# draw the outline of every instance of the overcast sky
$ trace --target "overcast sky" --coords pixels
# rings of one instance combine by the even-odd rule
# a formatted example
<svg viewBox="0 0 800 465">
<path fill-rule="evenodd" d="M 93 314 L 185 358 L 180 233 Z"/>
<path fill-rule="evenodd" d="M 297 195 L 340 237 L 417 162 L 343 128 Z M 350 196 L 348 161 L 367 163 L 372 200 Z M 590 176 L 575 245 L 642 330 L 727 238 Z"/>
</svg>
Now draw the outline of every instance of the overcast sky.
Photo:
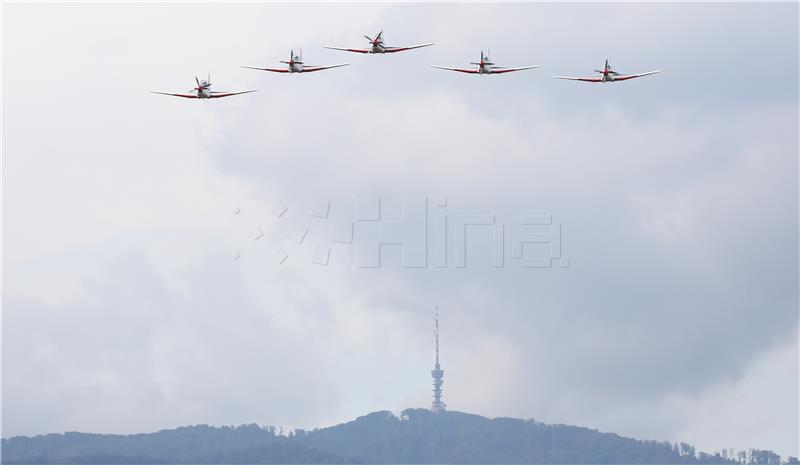
<svg viewBox="0 0 800 465">
<path fill-rule="evenodd" d="M 450 409 L 587 426 L 639 438 L 691 442 L 703 450 L 763 448 L 798 456 L 798 4 L 788 4 L 685 4 L 327 5 L 249 4 L 3 5 L 3 375 L 2 437 L 69 430 L 127 433 L 200 423 L 233 424 L 248 422 L 306 428 L 334 424 L 376 410 L 429 406 L 433 307 L 439 304 L 446 401 Z M 355 250 L 405 214 L 403 198 L 427 198 L 428 266 L 405 268 L 400 246 L 383 246 L 381 268 L 362 268 Z M 522 268 L 513 251 L 524 216 L 546 214 L 561 231 L 561 258 L 550 268 Z M 474 227 L 459 250 L 455 222 L 463 215 L 488 215 L 504 226 L 503 268 L 494 267 L 490 228 Z M 543 65 L 538 69 L 498 76 L 472 76 L 432 69 L 428 65 L 464 66 L 488 49 L 498 66 Z M 608 58 L 619 72 L 665 71 L 655 76 L 609 85 L 555 80 L 552 75 L 586 75 Z M 387 56 L 364 56 L 323 49 L 323 45 L 359 47 L 383 28 L 388 46 L 435 42 L 436 46 Z M 278 65 L 301 46 L 306 64 L 352 63 L 348 67 L 305 75 L 270 74 L 238 67 Z M 152 90 L 184 93 L 209 71 L 216 91 L 259 89 L 257 93 L 211 101 L 192 101 L 148 93 Z M 353 225 L 358 197 L 380 197 L 382 221 Z M 447 236 L 447 266 L 437 266 L 438 240 Z M 436 235 L 441 221 L 448 221 L 448 236 Z M 457 253 L 466 248 L 466 267 L 459 267 Z M 354 242 L 332 242 L 349 230 Z M 288 209 L 276 217 L 276 202 Z"/>
</svg>

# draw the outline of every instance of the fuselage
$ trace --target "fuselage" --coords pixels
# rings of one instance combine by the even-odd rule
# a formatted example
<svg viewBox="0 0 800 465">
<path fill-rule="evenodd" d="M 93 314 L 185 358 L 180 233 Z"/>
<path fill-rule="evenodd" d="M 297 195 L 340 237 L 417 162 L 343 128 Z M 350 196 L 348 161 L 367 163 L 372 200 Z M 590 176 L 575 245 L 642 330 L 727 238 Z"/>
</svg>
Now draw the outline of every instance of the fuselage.
<svg viewBox="0 0 800 465">
<path fill-rule="evenodd" d="M 479 62 L 475 62 L 471 63 L 478 66 L 478 74 L 491 74 L 493 70 L 494 63 L 490 61 L 489 57 L 482 53 L 481 58 Z"/>
<path fill-rule="evenodd" d="M 602 83 L 609 82 L 613 82 L 614 80 L 614 75 L 617 74 L 613 72 L 607 61 L 606 62 L 606 63 L 603 70 L 595 70 L 601 74 L 601 81 Z"/>
<path fill-rule="evenodd" d="M 288 73 L 302 73 L 303 71 L 302 50 L 299 55 L 295 55 L 293 51 L 291 51 L 289 61 L 282 61 L 282 63 L 286 64 L 288 68 Z"/>
<path fill-rule="evenodd" d="M 383 43 L 382 41 L 373 41 L 369 53 L 375 53 L 382 54 L 386 52 L 386 48 Z"/>
<path fill-rule="evenodd" d="M 601 75 L 601 79 L 603 83 L 608 82 L 614 82 L 616 79 L 617 73 L 615 73 L 609 70 L 608 72 L 604 73 Z"/>
<path fill-rule="evenodd" d="M 292 60 L 288 62 L 288 68 L 290 73 L 302 73 L 303 71 L 303 63 L 298 61 L 296 61 Z"/>
<path fill-rule="evenodd" d="M 200 87 L 196 88 L 197 94 L 197 98 L 200 99 L 209 98 L 211 95 L 211 84 L 207 81 L 200 81 Z"/>
</svg>

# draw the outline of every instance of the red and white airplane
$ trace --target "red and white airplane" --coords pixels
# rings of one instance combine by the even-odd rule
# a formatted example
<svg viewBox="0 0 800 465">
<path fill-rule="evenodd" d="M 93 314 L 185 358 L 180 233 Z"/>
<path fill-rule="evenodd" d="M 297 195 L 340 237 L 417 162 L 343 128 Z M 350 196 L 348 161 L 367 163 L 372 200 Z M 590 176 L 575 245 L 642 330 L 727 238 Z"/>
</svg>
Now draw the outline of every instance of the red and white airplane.
<svg viewBox="0 0 800 465">
<path fill-rule="evenodd" d="M 151 92 L 158 94 L 194 99 L 213 99 L 254 92 L 257 90 L 251 90 L 239 92 L 225 92 L 211 91 L 211 79 L 209 74 L 207 80 L 200 80 L 195 76 L 197 86 L 191 90 L 187 94 L 159 92 L 153 91 Z"/>
<path fill-rule="evenodd" d="M 431 65 L 432 67 L 447 70 L 472 74 L 499 74 L 535 68 L 540 67 L 540 65 L 535 65 L 511 68 L 497 66 L 492 62 L 490 61 L 489 54 L 482 51 L 481 52 L 480 62 L 471 62 L 472 65 L 477 65 L 477 68 L 461 68 L 447 67 L 435 65 Z"/>
<path fill-rule="evenodd" d="M 401 47 L 389 47 L 385 45 L 383 37 L 383 31 L 380 31 L 373 39 L 366 35 L 363 36 L 370 42 L 370 47 L 363 49 L 347 48 L 328 46 L 324 46 L 324 48 L 343 51 L 368 54 L 378 54 L 393 53 L 420 48 L 434 45 L 433 43 L 429 43 L 411 46 Z"/>
<path fill-rule="evenodd" d="M 323 66 L 317 66 L 305 65 L 302 60 L 302 49 L 300 49 L 300 54 L 296 55 L 291 50 L 289 61 L 280 61 L 288 66 L 284 68 L 265 68 L 246 66 L 242 66 L 243 68 L 282 73 L 299 73 L 312 72 L 346 66 L 350 63 L 346 63 Z"/>
<path fill-rule="evenodd" d="M 656 74 L 661 72 L 661 70 L 656 70 L 638 74 L 624 75 L 613 71 L 610 66 L 607 58 L 603 70 L 594 70 L 595 72 L 600 73 L 600 76 L 582 77 L 553 76 L 558 79 L 563 79 L 583 81 L 588 82 L 603 82 L 601 83 L 620 81 Z"/>
</svg>

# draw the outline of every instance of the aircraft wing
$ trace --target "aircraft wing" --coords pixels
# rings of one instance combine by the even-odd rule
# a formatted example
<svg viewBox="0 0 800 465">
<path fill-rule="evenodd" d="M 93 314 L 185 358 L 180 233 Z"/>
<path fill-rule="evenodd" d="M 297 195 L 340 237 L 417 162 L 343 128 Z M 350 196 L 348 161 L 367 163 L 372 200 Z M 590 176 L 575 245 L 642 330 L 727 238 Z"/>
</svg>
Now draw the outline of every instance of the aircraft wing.
<svg viewBox="0 0 800 465">
<path fill-rule="evenodd" d="M 244 68 L 259 70 L 266 71 L 283 73 L 287 73 L 289 72 L 288 68 L 265 68 L 246 66 L 241 66 Z"/>
<path fill-rule="evenodd" d="M 459 68 L 447 67 L 435 65 L 431 65 L 432 67 L 440 69 L 453 71 L 471 74 L 477 74 L 480 72 L 476 69 L 469 69 Z"/>
<path fill-rule="evenodd" d="M 303 66 L 302 71 L 303 72 L 312 72 L 341 67 L 349 65 L 349 63 L 344 63 L 340 64 L 321 66 Z"/>
<path fill-rule="evenodd" d="M 533 65 L 529 66 L 510 68 L 501 68 L 497 69 L 493 68 L 491 72 L 493 74 L 498 74 L 511 72 L 524 70 L 541 67 L 539 66 L 541 65 Z"/>
<path fill-rule="evenodd" d="M 167 93 L 163 92 L 151 91 L 152 93 L 164 95 L 180 97 L 184 98 L 197 99 L 197 94 L 187 94 Z"/>
<path fill-rule="evenodd" d="M 626 80 L 634 78 L 646 76 L 654 74 L 661 72 L 661 70 L 657 70 L 655 71 L 651 71 L 643 73 L 631 75 L 619 75 L 614 77 L 614 81 L 619 81 Z"/>
<path fill-rule="evenodd" d="M 602 82 L 602 78 L 600 77 L 576 77 L 558 76 L 554 76 L 554 78 L 561 79 L 574 80 L 588 82 Z"/>
<path fill-rule="evenodd" d="M 324 48 L 343 51 L 358 53 L 363 53 L 365 54 L 370 52 L 370 49 L 359 49 L 347 48 L 328 46 L 324 46 Z"/>
<path fill-rule="evenodd" d="M 249 91 L 233 92 L 212 92 L 210 96 L 207 98 L 219 98 L 249 93 L 254 92 L 256 92 L 256 90 L 247 90 Z"/>
<path fill-rule="evenodd" d="M 423 44 L 405 47 L 386 47 L 385 49 L 385 53 L 392 53 L 410 50 L 425 47 L 435 45 L 432 43 L 426 43 L 428 44 Z"/>
</svg>

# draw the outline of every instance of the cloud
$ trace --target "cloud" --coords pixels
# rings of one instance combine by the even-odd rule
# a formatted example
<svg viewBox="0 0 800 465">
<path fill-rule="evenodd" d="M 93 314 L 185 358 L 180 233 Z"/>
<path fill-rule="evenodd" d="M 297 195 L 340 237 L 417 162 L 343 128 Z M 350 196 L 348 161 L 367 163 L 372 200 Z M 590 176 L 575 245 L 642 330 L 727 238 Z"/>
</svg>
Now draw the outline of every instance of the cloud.
<svg viewBox="0 0 800 465">
<path fill-rule="evenodd" d="M 748 396 L 741 421 L 763 425 L 761 411 L 775 412 L 774 393 L 757 380 L 776 376 L 793 356 L 781 348 L 797 342 L 797 46 L 784 39 L 796 36 L 796 5 L 443 6 L 326 6 L 249 5 L 199 8 L 123 6 L 46 7 L 10 5 L 3 29 L 18 47 L 4 40 L 4 82 L 16 91 L 4 99 L 4 435 L 70 430 L 131 432 L 191 423 L 265 423 L 309 427 L 346 420 L 369 411 L 428 404 L 432 306 L 440 304 L 447 403 L 454 409 L 587 425 L 634 436 L 699 441 L 712 447 L 768 447 L 797 456 L 785 424 L 775 424 L 773 436 L 729 430 L 714 435 L 709 426 L 740 392 Z M 385 220 L 400 218 L 400 197 L 447 195 L 447 208 L 429 207 L 431 218 L 486 213 L 506 225 L 509 249 L 523 214 L 547 211 L 563 228 L 563 253 L 572 260 L 570 268 L 521 269 L 509 252 L 504 269 L 495 269 L 479 231 L 466 268 L 455 267 L 452 247 L 447 268 L 403 269 L 397 248 L 387 247 L 381 269 L 354 268 L 352 245 L 332 244 L 329 266 L 311 265 L 308 253 L 335 219 L 351 219 L 356 196 L 381 196 Z M 302 44 L 307 61 L 340 62 L 345 56 L 315 46 L 360 44 L 360 34 L 384 28 L 391 45 L 436 40 L 437 46 L 394 56 L 349 57 L 351 67 L 305 76 L 270 76 L 236 69 L 240 64 L 268 64 Z M 552 81 L 551 73 L 590 71 L 609 51 L 623 71 L 665 67 L 663 76 L 602 87 Z M 517 75 L 474 78 L 425 69 L 427 63 L 461 64 L 489 45 L 503 65 L 543 63 L 546 67 Z M 219 89 L 259 88 L 258 94 L 218 102 L 181 102 L 146 94 L 148 90 L 177 90 L 208 70 Z M 290 219 L 311 230 L 305 244 L 293 244 L 283 233 Z M 330 220 L 309 217 L 311 204 L 332 201 Z M 761 67 L 775 67 L 771 86 L 753 85 Z M 762 34 L 753 15 L 771 20 L 773 35 Z M 278 219 L 269 207 L 279 199 L 289 210 Z M 278 245 L 290 255 L 280 266 L 272 255 Z M 746 67 L 735 49 L 753 57 Z M 724 72 L 725 80 L 696 79 Z M 769 57 L 745 51 L 771 50 Z M 252 240 L 259 226 L 266 237 Z"/>
</svg>

